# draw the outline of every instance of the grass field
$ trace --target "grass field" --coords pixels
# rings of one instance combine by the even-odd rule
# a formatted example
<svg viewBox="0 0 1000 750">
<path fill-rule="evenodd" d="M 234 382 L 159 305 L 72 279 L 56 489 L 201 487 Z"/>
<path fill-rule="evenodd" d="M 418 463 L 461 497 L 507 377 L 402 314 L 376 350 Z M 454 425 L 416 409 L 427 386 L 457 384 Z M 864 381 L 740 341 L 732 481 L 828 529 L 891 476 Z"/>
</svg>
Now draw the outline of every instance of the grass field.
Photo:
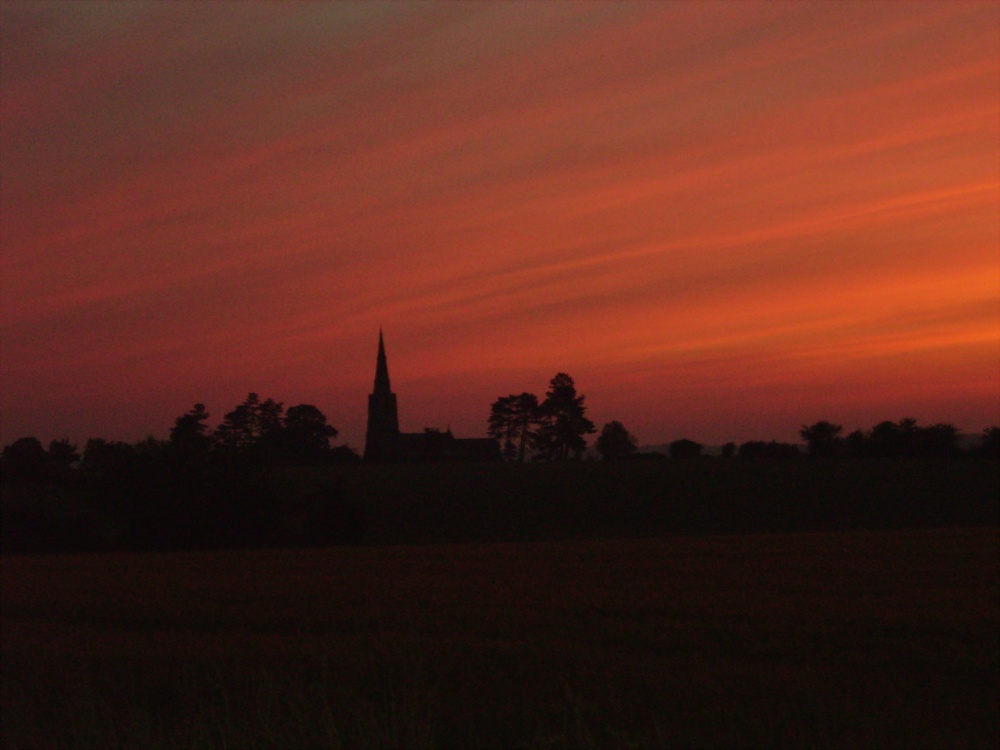
<svg viewBox="0 0 1000 750">
<path fill-rule="evenodd" d="M 246 551 L 8 557 L 2 559 L 2 746 L 7 749 L 46 747 L 402 747 L 724 747 L 997 747 L 1000 728 L 1000 529 L 996 528 L 668 537 L 624 540 Z"/>
</svg>

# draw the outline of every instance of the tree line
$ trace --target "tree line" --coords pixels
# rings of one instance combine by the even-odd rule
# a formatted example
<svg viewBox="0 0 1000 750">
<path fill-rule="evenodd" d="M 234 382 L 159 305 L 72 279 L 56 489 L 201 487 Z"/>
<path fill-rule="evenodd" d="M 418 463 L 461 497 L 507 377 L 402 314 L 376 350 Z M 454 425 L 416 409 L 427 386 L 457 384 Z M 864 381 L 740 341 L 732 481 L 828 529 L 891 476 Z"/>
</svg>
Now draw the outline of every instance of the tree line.
<svg viewBox="0 0 1000 750">
<path fill-rule="evenodd" d="M 582 457 L 587 447 L 586 436 L 596 432 L 594 423 L 586 417 L 585 397 L 577 393 L 573 379 L 564 372 L 553 377 L 543 400 L 528 392 L 500 397 L 492 404 L 488 422 L 489 435 L 500 443 L 502 456 L 508 461 L 523 462 L 529 457 L 535 460 L 563 460 Z M 825 420 L 802 426 L 799 433 L 806 445 L 806 452 L 813 457 L 952 457 L 966 454 L 1000 457 L 1000 426 L 985 428 L 979 447 L 963 451 L 959 429 L 949 422 L 920 427 L 914 418 L 904 418 L 898 422 L 882 421 L 866 431 L 859 429 L 843 437 L 843 426 Z M 594 447 L 603 460 L 666 457 L 658 452 L 640 453 L 637 438 L 617 419 L 603 425 Z M 722 458 L 787 458 L 801 455 L 800 447 L 794 443 L 754 440 L 739 444 L 731 442 L 722 447 Z M 676 459 L 696 458 L 703 454 L 705 446 L 687 437 L 670 442 L 666 456 Z"/>
<path fill-rule="evenodd" d="M 962 456 L 976 456 L 1000 458 L 1000 427 L 992 426 L 984 430 L 978 444 L 968 448 L 962 447 L 962 436 L 957 427 L 950 423 L 937 423 L 921 427 L 915 418 L 903 418 L 897 422 L 883 421 L 866 430 L 858 429 L 844 436 L 843 426 L 823 420 L 800 428 L 799 435 L 805 443 L 805 454 L 819 458 L 841 457 L 852 458 L 952 458 Z M 738 446 L 732 442 L 722 446 L 722 457 L 763 458 L 792 458 L 803 455 L 798 444 L 773 441 L 748 441 Z M 687 458 L 700 456 L 704 446 L 690 440 L 682 439 L 669 444 L 669 455 L 673 458 Z"/>
<path fill-rule="evenodd" d="M 77 471 L 83 475 L 113 475 L 136 463 L 159 461 L 174 469 L 195 472 L 214 465 L 245 464 L 298 466 L 361 462 L 358 453 L 348 445 L 334 446 L 330 443 L 340 434 L 317 407 L 305 403 L 285 409 L 282 403 L 253 392 L 225 416 L 214 431 L 208 427 L 209 413 L 201 402 L 176 419 L 165 442 L 151 436 L 137 443 L 90 438 L 82 450 L 65 438 L 51 441 L 46 449 L 36 437 L 23 437 L 6 446 L 0 454 L 0 474 L 4 480 L 60 480 Z M 528 392 L 500 397 L 492 404 L 487 423 L 489 436 L 499 441 L 503 458 L 511 462 L 580 460 L 587 449 L 587 436 L 598 432 L 586 413 L 585 396 L 578 393 L 573 378 L 562 371 L 551 379 L 543 400 Z M 825 420 L 802 426 L 799 432 L 810 457 L 953 457 L 961 455 L 1000 457 L 1000 426 L 985 428 L 979 446 L 963 450 L 959 428 L 947 422 L 922 426 L 912 417 L 897 421 L 882 421 L 867 430 L 858 429 L 844 436 L 843 426 Z M 695 458 L 703 455 L 704 445 L 685 437 L 668 444 L 666 453 L 640 453 L 637 438 L 617 419 L 604 424 L 594 444 L 595 451 L 605 460 L 645 458 Z M 722 446 L 722 458 L 787 458 L 801 455 L 799 444 L 754 440 L 737 445 L 734 441 Z"/>
<path fill-rule="evenodd" d="M 166 441 L 149 437 L 135 444 L 98 438 L 88 440 L 82 452 L 67 439 L 53 440 L 46 449 L 35 437 L 20 438 L 4 448 L 0 460 L 4 489 L 0 535 L 3 551 L 200 548 L 314 545 L 345 542 L 358 538 L 363 520 L 345 501 L 338 485 L 320 484 L 303 491 L 291 491 L 275 468 L 361 462 L 351 447 L 330 445 L 339 432 L 314 405 L 302 404 L 284 409 L 283 404 L 251 393 L 211 431 L 207 423 L 210 415 L 201 402 L 177 418 Z"/>
<path fill-rule="evenodd" d="M 372 521 L 368 509 L 354 497 L 345 497 L 343 472 L 306 473 L 275 471 L 279 468 L 361 463 L 359 455 L 347 445 L 333 446 L 339 432 L 319 409 L 306 403 L 286 408 L 279 402 L 253 393 L 225 415 L 215 430 L 209 427 L 210 414 L 202 402 L 176 418 L 166 441 L 150 437 L 135 444 L 98 438 L 87 440 L 82 452 L 66 438 L 51 441 L 47 447 L 34 437 L 16 439 L 0 452 L 0 478 L 3 482 L 0 546 L 4 552 L 286 546 L 346 543 L 362 539 Z M 556 374 L 542 399 L 529 392 L 498 398 L 491 406 L 487 427 L 508 462 L 547 461 L 561 463 L 584 458 L 588 436 L 598 432 L 586 413 L 586 400 L 567 373 Z M 842 426 L 826 421 L 802 426 L 800 435 L 818 466 L 831 457 L 908 458 L 978 456 L 1000 458 L 1000 427 L 988 427 L 978 448 L 962 451 L 959 431 L 951 424 L 920 425 L 913 419 L 904 419 L 845 434 Z M 637 440 L 619 420 L 606 422 L 594 442 L 597 453 L 606 461 L 651 458 L 698 459 L 705 447 L 685 437 L 669 444 L 666 454 L 639 451 Z M 802 455 L 798 444 L 751 441 L 723 447 L 723 458 L 788 458 Z"/>
<path fill-rule="evenodd" d="M 962 449 L 958 427 L 950 423 L 937 423 L 921 427 L 915 418 L 903 418 L 897 422 L 882 421 L 866 431 L 859 429 L 844 436 L 842 425 L 822 421 L 801 428 L 800 435 L 807 444 L 810 455 L 821 457 L 841 456 L 856 457 L 952 457 L 968 453 L 996 457 L 1000 456 L 1000 427 L 992 426 L 984 429 L 980 445 L 968 451 Z"/>
<path fill-rule="evenodd" d="M 251 392 L 245 400 L 225 415 L 217 428 L 211 431 L 207 423 L 211 416 L 203 403 L 197 403 L 187 412 L 176 419 L 165 442 L 151 436 L 137 443 L 92 438 L 87 441 L 82 452 L 66 438 L 53 440 L 46 449 L 36 437 L 19 438 L 2 450 L 2 469 L 5 479 L 40 479 L 65 477 L 75 467 L 84 475 L 118 474 L 131 464 L 159 462 L 180 470 L 196 471 L 214 464 L 249 463 L 304 465 L 357 462 L 361 459 L 349 445 L 332 447 L 331 442 L 340 433 L 317 407 L 305 403 L 285 409 L 283 404 Z"/>
</svg>

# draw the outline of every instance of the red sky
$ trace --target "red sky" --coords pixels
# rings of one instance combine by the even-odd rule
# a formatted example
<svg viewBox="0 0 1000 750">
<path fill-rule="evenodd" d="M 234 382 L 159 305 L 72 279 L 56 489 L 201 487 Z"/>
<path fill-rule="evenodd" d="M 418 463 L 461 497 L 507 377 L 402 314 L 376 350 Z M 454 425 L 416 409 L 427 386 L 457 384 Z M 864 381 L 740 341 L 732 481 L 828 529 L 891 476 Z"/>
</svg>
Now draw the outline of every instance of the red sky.
<svg viewBox="0 0 1000 750">
<path fill-rule="evenodd" d="M 0 45 L 0 440 L 165 437 L 176 416 L 202 401 L 218 419 L 253 391 L 286 404 L 313 403 L 360 449 L 381 324 L 403 430 L 451 426 L 459 436 L 482 436 L 492 400 L 526 390 L 541 395 L 559 370 L 572 375 L 597 425 L 618 418 L 643 442 L 796 439 L 799 425 L 827 418 L 851 429 L 906 416 L 954 423 L 969 433 L 1000 422 L 1000 5 L 994 2 L 795 2 L 437 3 L 1 2 Z"/>
</svg>

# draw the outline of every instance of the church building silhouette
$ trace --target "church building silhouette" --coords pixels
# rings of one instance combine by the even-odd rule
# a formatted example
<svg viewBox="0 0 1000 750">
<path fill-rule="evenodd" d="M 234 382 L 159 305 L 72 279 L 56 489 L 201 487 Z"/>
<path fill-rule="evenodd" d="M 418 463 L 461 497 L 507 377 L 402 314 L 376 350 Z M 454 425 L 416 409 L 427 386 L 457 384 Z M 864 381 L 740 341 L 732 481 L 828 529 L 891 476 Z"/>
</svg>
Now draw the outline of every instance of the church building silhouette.
<svg viewBox="0 0 1000 750">
<path fill-rule="evenodd" d="M 368 398 L 368 414 L 364 460 L 374 463 L 460 461 L 496 461 L 501 459 L 499 443 L 491 438 L 479 438 L 463 439 L 455 438 L 450 429 L 444 431 L 428 428 L 419 433 L 402 433 L 399 428 L 397 398 L 391 389 L 383 336 L 380 328 L 376 369 L 373 391 Z"/>
</svg>

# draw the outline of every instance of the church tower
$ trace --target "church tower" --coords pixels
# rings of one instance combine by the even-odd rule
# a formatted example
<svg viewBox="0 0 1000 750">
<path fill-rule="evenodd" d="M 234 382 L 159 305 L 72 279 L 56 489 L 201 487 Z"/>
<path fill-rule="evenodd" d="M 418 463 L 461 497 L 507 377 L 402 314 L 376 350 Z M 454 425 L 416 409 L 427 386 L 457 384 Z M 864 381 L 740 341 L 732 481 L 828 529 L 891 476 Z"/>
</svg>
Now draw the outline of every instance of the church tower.
<svg viewBox="0 0 1000 750">
<path fill-rule="evenodd" d="M 373 392 L 369 395 L 366 440 L 364 460 L 379 462 L 392 460 L 395 456 L 399 435 L 399 431 L 396 395 L 391 390 L 382 332 L 380 327 L 377 361 Z"/>
</svg>

